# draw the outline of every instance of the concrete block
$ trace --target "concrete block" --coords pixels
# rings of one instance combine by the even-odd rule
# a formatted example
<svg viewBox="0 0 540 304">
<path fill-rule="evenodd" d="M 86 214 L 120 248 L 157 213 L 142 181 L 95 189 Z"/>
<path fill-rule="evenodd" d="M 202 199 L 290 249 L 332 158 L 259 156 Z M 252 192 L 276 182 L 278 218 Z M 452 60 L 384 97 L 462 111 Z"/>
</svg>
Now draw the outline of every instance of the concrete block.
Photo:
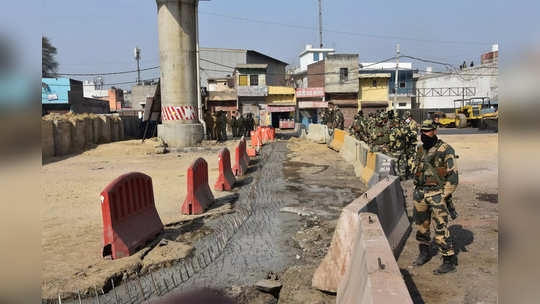
<svg viewBox="0 0 540 304">
<path fill-rule="evenodd" d="M 98 141 L 100 143 L 107 143 L 111 142 L 112 137 L 111 132 L 111 117 L 107 115 L 98 115 L 99 117 L 99 136 L 100 134 Z"/>
<path fill-rule="evenodd" d="M 382 153 L 376 153 L 376 157 L 375 172 L 379 175 L 379 179 L 381 179 L 389 175 L 396 175 L 395 169 L 395 165 L 398 161 L 396 159 Z"/>
<path fill-rule="evenodd" d="M 389 244 L 393 253 L 397 257 L 401 251 L 404 243 L 410 233 L 410 224 L 405 209 L 405 204 L 401 186 L 397 177 L 391 176 L 372 186 L 369 190 L 343 209 L 337 224 L 329 251 L 317 269 L 312 279 L 312 286 L 318 289 L 332 292 L 336 292 L 338 285 L 346 270 L 350 262 L 355 242 L 359 232 L 360 226 L 359 212 L 369 212 L 377 215 Z"/>
<path fill-rule="evenodd" d="M 54 120 L 54 137 L 55 155 L 60 156 L 70 154 L 72 151 L 72 133 L 73 125 L 69 121 L 65 120 Z"/>
<path fill-rule="evenodd" d="M 359 231 L 356 238 L 350 264 L 349 264 L 343 277 L 338 286 L 336 303 L 340 304 L 357 303 L 413 303 L 404 281 L 401 275 L 400 270 L 389 246 L 382 228 L 375 214 L 369 213 L 361 213 L 359 216 Z"/>
<path fill-rule="evenodd" d="M 84 119 L 83 117 L 83 122 L 85 138 L 85 145 L 88 146 L 94 143 L 94 133 L 93 122 L 91 118 L 89 117 L 85 117 Z"/>
<path fill-rule="evenodd" d="M 317 143 L 324 144 L 329 142 L 330 136 L 328 131 L 328 127 L 326 125 L 318 124 L 310 124 L 308 130 L 307 139 L 313 142 Z"/>
<path fill-rule="evenodd" d="M 344 138 L 344 142 L 339 153 L 347 162 L 353 163 L 358 160 L 357 159 L 357 153 L 358 155 L 357 149 L 360 143 L 360 142 L 353 137 L 349 135 L 345 135 Z"/>
<path fill-rule="evenodd" d="M 42 157 L 43 159 L 48 158 L 54 156 L 55 152 L 54 131 L 54 124 L 52 120 L 41 119 L 41 139 Z"/>
<path fill-rule="evenodd" d="M 347 133 L 345 131 L 337 129 L 334 129 L 333 136 L 331 137 L 333 137 L 331 141 L 328 145 L 330 148 L 338 152 L 340 151 L 344 143 L 344 138 Z"/>
<path fill-rule="evenodd" d="M 86 145 L 86 143 L 85 124 L 83 119 L 73 118 L 68 121 L 72 124 L 71 141 L 72 152 L 79 152 L 84 150 Z"/>
</svg>

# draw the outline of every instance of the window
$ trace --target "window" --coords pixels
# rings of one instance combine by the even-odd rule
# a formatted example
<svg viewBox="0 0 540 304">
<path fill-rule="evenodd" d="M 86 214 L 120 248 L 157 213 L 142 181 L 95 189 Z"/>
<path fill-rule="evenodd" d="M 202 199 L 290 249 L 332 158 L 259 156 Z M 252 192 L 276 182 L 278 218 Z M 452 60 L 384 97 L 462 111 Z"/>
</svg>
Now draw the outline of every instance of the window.
<svg viewBox="0 0 540 304">
<path fill-rule="evenodd" d="M 377 80 L 373 80 L 372 83 L 372 87 L 377 87 Z"/>
<path fill-rule="evenodd" d="M 343 82 L 348 80 L 348 68 L 340 68 L 340 81 Z"/>
<path fill-rule="evenodd" d="M 403 103 L 401 102 L 397 104 L 401 107 L 405 107 L 406 105 L 406 104 L 404 101 Z"/>
<path fill-rule="evenodd" d="M 250 86 L 258 86 L 259 75 L 250 75 Z"/>
<path fill-rule="evenodd" d="M 248 75 L 240 75 L 239 78 L 239 86 L 248 86 Z"/>
<path fill-rule="evenodd" d="M 318 62 L 319 60 L 319 53 L 313 53 L 313 60 L 314 62 Z"/>
<path fill-rule="evenodd" d="M 404 82 L 400 82 L 399 87 L 401 88 L 405 88 L 406 87 L 406 83 Z"/>
</svg>

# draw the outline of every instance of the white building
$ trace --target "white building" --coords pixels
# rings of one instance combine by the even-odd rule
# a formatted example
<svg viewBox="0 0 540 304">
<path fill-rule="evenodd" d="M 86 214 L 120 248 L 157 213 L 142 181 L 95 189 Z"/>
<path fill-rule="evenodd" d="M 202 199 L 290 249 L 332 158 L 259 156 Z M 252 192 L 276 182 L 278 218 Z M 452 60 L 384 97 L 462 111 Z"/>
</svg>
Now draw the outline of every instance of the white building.
<svg viewBox="0 0 540 304">
<path fill-rule="evenodd" d="M 108 98 L 108 89 L 100 89 L 98 85 L 93 81 L 84 80 L 83 85 L 83 96 L 87 98 Z"/>
<path fill-rule="evenodd" d="M 307 66 L 311 64 L 325 59 L 327 55 L 335 53 L 335 50 L 331 48 L 313 48 L 311 44 L 307 44 L 304 50 L 299 54 L 300 62 L 300 66 L 299 71 L 307 71 Z"/>
<path fill-rule="evenodd" d="M 429 72 L 419 77 L 416 84 L 417 90 L 417 100 L 419 108 L 433 110 L 453 109 L 460 106 L 460 102 L 463 98 L 462 92 L 465 90 L 465 100 L 472 98 L 488 98 L 492 101 L 497 101 L 498 97 L 498 65 L 495 61 L 487 64 L 483 64 L 454 72 Z"/>
<path fill-rule="evenodd" d="M 304 49 L 299 56 L 299 60 L 300 66 L 293 72 L 293 76 L 295 87 L 300 88 L 307 88 L 307 73 L 308 65 L 318 62 L 325 59 L 329 55 L 335 54 L 335 50 L 332 48 L 313 48 L 311 44 L 307 44 Z"/>
</svg>

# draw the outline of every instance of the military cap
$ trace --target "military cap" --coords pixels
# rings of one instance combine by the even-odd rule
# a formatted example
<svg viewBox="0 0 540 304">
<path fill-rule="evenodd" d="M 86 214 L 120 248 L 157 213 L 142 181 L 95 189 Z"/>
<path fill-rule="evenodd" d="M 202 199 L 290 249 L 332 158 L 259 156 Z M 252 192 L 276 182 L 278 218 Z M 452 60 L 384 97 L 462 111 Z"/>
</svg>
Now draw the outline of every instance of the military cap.
<svg viewBox="0 0 540 304">
<path fill-rule="evenodd" d="M 431 120 L 424 120 L 421 126 L 421 130 L 424 131 L 429 131 L 437 129 L 435 123 Z"/>
</svg>

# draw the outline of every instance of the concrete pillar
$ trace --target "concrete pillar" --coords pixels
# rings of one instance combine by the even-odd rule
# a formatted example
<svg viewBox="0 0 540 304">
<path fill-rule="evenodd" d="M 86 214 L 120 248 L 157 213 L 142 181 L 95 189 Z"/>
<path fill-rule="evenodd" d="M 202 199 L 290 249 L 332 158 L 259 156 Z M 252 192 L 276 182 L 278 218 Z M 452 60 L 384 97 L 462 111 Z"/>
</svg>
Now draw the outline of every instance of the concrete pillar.
<svg viewBox="0 0 540 304">
<path fill-rule="evenodd" d="M 164 140 L 170 148 L 191 146 L 201 142 L 204 134 L 203 127 L 198 118 L 197 81 L 197 63 L 196 58 L 197 29 L 196 8 L 199 0 L 157 0 L 158 14 L 158 26 L 160 57 L 161 83 L 162 124 L 158 126 L 158 136 Z"/>
</svg>

